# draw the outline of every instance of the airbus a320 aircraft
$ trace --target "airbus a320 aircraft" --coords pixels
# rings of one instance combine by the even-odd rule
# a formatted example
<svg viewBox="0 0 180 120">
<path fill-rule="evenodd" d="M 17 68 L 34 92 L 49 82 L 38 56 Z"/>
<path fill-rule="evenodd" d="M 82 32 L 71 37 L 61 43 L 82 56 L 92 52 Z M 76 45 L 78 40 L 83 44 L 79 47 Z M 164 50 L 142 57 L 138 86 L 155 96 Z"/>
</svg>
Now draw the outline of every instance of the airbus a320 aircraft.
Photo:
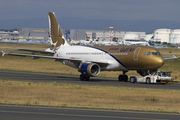
<svg viewBox="0 0 180 120">
<path fill-rule="evenodd" d="M 66 41 L 56 18 L 54 12 L 50 12 L 48 16 L 49 16 L 49 25 L 51 36 L 51 48 L 49 48 L 44 51 L 29 50 L 23 49 L 19 49 L 20 51 L 39 52 L 37 53 L 47 54 L 45 55 L 25 54 L 17 53 L 4 53 L 2 50 L 4 56 L 5 54 L 9 55 L 20 56 L 28 56 L 34 58 L 45 58 L 54 59 L 55 61 L 59 61 L 67 65 L 79 69 L 77 70 L 81 73 L 80 77 L 80 80 L 84 80 L 88 81 L 90 77 L 94 77 L 98 75 L 101 71 L 123 71 L 123 74 L 119 75 L 118 79 L 120 80 L 118 81 L 127 81 L 129 77 L 125 74 L 130 70 L 136 70 L 139 74 L 143 76 L 151 73 L 159 68 L 163 66 L 165 60 L 157 49 L 147 46 L 123 46 L 125 45 L 119 46 L 70 46 Z M 171 58 L 175 60 L 176 57 Z"/>
</svg>

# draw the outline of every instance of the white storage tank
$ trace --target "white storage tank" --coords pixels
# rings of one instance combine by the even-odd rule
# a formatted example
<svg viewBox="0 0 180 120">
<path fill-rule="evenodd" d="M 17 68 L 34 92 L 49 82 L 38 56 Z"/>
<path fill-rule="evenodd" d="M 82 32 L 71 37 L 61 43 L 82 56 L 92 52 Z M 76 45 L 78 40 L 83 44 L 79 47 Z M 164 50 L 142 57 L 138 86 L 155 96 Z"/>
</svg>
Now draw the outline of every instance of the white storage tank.
<svg viewBox="0 0 180 120">
<path fill-rule="evenodd" d="M 154 41 L 158 41 L 170 43 L 170 39 L 171 29 L 167 29 L 163 28 L 165 29 L 158 29 L 154 31 L 154 36 L 155 34 Z"/>
<path fill-rule="evenodd" d="M 123 38 L 125 40 L 139 40 L 140 39 L 140 35 L 139 34 L 127 33 L 126 33 Z"/>
<path fill-rule="evenodd" d="M 170 42 L 170 43 L 179 44 L 180 42 L 180 29 L 176 29 L 172 30 L 172 31 L 170 39 L 171 37 Z"/>
</svg>

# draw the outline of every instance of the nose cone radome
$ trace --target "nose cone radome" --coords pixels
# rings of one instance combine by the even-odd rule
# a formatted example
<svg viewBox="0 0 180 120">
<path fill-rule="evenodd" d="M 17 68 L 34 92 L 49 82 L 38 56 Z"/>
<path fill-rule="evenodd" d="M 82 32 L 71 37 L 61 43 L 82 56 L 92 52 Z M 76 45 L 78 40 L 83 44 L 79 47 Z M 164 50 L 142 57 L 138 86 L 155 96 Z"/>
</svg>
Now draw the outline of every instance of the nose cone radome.
<svg viewBox="0 0 180 120">
<path fill-rule="evenodd" d="M 162 67 L 164 64 L 164 59 L 162 57 L 158 57 L 157 59 L 156 57 L 156 64 L 158 68 Z"/>
</svg>

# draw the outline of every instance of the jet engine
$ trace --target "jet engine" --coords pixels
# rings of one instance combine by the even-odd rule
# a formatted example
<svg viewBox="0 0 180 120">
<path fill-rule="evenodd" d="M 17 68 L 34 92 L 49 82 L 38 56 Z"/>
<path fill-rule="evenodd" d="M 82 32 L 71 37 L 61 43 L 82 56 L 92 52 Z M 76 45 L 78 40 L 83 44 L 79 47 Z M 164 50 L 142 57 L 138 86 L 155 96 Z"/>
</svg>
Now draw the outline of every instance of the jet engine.
<svg viewBox="0 0 180 120">
<path fill-rule="evenodd" d="M 100 66 L 98 64 L 94 63 L 84 63 L 86 64 L 82 64 L 80 68 L 77 70 L 83 74 L 87 74 L 86 75 L 95 77 L 96 76 L 100 73 Z"/>
</svg>

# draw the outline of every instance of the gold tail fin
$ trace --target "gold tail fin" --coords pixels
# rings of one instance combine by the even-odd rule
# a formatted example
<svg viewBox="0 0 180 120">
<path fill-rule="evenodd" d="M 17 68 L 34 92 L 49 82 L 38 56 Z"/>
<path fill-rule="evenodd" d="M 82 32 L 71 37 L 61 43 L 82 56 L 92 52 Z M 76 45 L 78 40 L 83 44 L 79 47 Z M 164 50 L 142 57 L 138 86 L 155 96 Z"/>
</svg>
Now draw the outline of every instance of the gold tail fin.
<svg viewBox="0 0 180 120">
<path fill-rule="evenodd" d="M 64 46 L 65 42 L 65 40 L 66 39 L 62 38 L 63 34 L 61 29 L 59 25 L 54 12 L 49 12 L 49 23 L 51 36 L 52 42 L 51 47 L 52 45 L 52 49 L 56 49 L 55 50 L 59 48 L 57 47 L 59 47 L 63 44 Z"/>
</svg>

